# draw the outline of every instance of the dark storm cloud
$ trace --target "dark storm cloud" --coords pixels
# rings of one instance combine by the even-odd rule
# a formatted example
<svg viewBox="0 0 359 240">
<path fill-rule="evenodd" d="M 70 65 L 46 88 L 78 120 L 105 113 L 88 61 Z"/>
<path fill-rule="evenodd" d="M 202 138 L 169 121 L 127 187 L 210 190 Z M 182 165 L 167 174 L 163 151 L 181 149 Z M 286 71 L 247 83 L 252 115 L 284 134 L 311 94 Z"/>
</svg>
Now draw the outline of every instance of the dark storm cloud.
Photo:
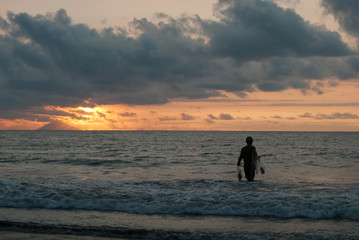
<svg viewBox="0 0 359 240">
<path fill-rule="evenodd" d="M 342 28 L 349 33 L 353 35 L 358 37 L 359 35 L 359 29 L 358 25 L 359 21 L 359 1 L 355 0 L 323 0 L 322 5 L 326 8 L 327 12 L 333 14 L 333 15 L 337 20 Z"/>
<path fill-rule="evenodd" d="M 318 93 L 321 93 L 320 84 L 313 87 L 307 80 L 311 80 L 315 79 L 319 80 L 324 79 L 338 78 L 340 80 L 346 80 L 358 77 L 359 68 L 356 70 L 357 63 L 355 58 L 351 57 L 339 58 L 340 57 L 326 58 L 316 57 L 301 59 L 303 58 L 286 58 L 272 57 L 272 58 L 258 62 L 253 62 L 245 63 L 241 68 L 241 74 L 246 79 L 251 79 L 261 91 L 278 91 L 290 88 L 305 90 L 312 90 Z"/>
<path fill-rule="evenodd" d="M 314 26 L 305 21 L 292 10 L 286 10 L 269 1 L 253 0 L 220 0 L 214 9 L 218 20 L 206 20 L 196 16 L 190 16 L 174 19 L 164 14 L 159 14 L 157 23 L 144 19 L 135 19 L 131 24 L 131 33 L 135 33 L 135 37 L 126 30 L 109 28 L 100 30 L 93 29 L 84 24 L 73 24 L 65 10 L 60 10 L 54 14 L 32 16 L 26 13 L 15 14 L 11 13 L 0 19 L 0 118 L 8 111 L 15 109 L 19 112 L 47 105 L 62 106 L 83 106 L 91 102 L 97 104 L 163 104 L 174 98 L 200 99 L 221 95 L 220 89 L 245 96 L 244 91 L 253 91 L 257 88 L 264 91 L 278 91 L 289 88 L 306 90 L 312 88 L 307 80 L 316 79 L 338 78 L 343 80 L 357 77 L 359 69 L 358 58 L 341 40 L 338 33 L 328 31 L 323 27 Z M 318 87 L 312 90 L 321 93 Z"/>
<path fill-rule="evenodd" d="M 216 65 L 203 58 L 196 57 L 204 45 L 202 41 L 192 39 L 183 35 L 180 29 L 174 24 L 168 24 L 156 25 L 144 19 L 136 20 L 132 23 L 135 29 L 142 32 L 138 38 L 129 37 L 125 31 L 116 32 L 112 29 L 105 29 L 100 32 L 82 24 L 73 25 L 64 10 L 60 10 L 54 17 L 37 16 L 33 17 L 25 13 L 17 14 L 8 14 L 8 21 L 1 24 L 3 30 L 7 30 L 7 34 L 1 36 L 0 50 L 1 78 L 2 91 L 0 104 L 0 108 L 29 107 L 35 105 L 57 105 L 64 106 L 79 105 L 85 99 L 91 98 L 98 104 L 124 103 L 135 104 L 143 104 L 166 103 L 170 97 L 184 97 L 193 98 L 210 96 L 205 89 L 195 88 L 191 80 L 195 78 L 199 79 L 207 75 L 204 71 L 210 65 Z"/>
<path fill-rule="evenodd" d="M 331 32 L 321 27 L 311 25 L 289 8 L 285 10 L 270 1 L 256 0 L 220 0 L 217 6 L 217 10 L 221 17 L 220 21 L 202 21 L 203 28 L 210 37 L 210 48 L 214 54 L 221 56 L 230 57 L 239 62 L 251 60 L 260 60 L 274 56 L 286 57 L 341 56 L 351 53 L 348 47 L 342 42 L 339 33 Z"/>
<path fill-rule="evenodd" d="M 83 113 L 78 111 L 68 112 L 60 110 L 54 109 L 45 109 L 41 107 L 33 107 L 24 111 L 19 111 L 16 109 L 1 112 L 1 118 L 6 119 L 17 119 L 21 118 L 26 120 L 44 122 L 48 122 L 52 120 L 52 117 L 65 117 L 78 120 L 88 120 L 89 118 L 82 116 L 85 115 L 94 115 L 90 113 Z"/>
</svg>

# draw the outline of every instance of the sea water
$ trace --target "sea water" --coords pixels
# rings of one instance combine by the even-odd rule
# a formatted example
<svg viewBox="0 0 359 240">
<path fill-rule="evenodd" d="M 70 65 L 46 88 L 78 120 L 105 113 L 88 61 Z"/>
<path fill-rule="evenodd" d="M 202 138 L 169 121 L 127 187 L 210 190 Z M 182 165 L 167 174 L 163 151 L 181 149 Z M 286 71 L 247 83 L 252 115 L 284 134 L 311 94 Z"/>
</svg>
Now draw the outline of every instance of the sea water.
<svg viewBox="0 0 359 240">
<path fill-rule="evenodd" d="M 58 234 L 145 239 L 304 239 L 359 239 L 359 133 L 355 132 L 190 132 L 154 131 L 0 131 L 0 238 L 13 239 L 9 233 L 43 233 L 43 239 L 49 239 L 48 235 Z M 266 170 L 265 175 L 257 174 L 254 182 L 238 181 L 236 164 L 240 150 L 245 144 L 245 137 L 253 136 L 257 151 Z M 20 239 L 32 239 L 28 234 Z"/>
</svg>

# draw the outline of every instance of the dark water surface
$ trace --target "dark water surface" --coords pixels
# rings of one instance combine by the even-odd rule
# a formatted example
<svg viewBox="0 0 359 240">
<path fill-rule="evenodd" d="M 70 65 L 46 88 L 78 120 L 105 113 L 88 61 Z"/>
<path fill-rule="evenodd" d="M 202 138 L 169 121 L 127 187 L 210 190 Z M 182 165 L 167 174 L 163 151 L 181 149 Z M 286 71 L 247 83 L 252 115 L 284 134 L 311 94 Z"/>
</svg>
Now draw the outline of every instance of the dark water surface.
<svg viewBox="0 0 359 240">
<path fill-rule="evenodd" d="M 0 229 L 14 233 L 22 231 L 51 234 L 75 234 L 108 237 L 133 237 L 145 239 L 171 239 L 174 235 L 178 239 L 236 239 L 240 236 L 246 239 L 259 239 L 270 237 L 277 239 L 355 239 L 359 237 L 359 133 L 341 132 L 160 132 L 146 131 L 132 132 L 110 131 L 0 131 Z M 240 149 L 247 135 L 254 137 L 254 143 L 266 167 L 266 174 L 256 176 L 256 182 L 236 181 L 236 163 Z"/>
</svg>

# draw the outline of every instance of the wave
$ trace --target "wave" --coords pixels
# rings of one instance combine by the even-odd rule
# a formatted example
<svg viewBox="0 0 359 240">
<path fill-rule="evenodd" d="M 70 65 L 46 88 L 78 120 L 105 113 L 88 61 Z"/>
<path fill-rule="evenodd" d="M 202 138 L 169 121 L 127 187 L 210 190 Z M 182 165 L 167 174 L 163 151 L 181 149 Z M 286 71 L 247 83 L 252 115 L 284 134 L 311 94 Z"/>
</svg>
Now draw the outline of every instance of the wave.
<svg viewBox="0 0 359 240">
<path fill-rule="evenodd" d="M 286 184 L 276 185 L 259 182 L 251 184 L 220 180 L 206 180 L 202 179 L 192 180 L 164 181 L 149 181 L 145 182 L 129 181 L 123 182 L 119 181 L 67 179 L 53 182 L 32 181 L 15 183 L 10 181 L 0 180 L 0 207 L 52 209 L 67 209 L 113 211 L 140 214 L 154 214 L 220 216 L 238 216 L 261 217 L 322 219 L 340 219 L 359 220 L 359 190 L 347 191 L 323 187 L 303 188 Z"/>
</svg>

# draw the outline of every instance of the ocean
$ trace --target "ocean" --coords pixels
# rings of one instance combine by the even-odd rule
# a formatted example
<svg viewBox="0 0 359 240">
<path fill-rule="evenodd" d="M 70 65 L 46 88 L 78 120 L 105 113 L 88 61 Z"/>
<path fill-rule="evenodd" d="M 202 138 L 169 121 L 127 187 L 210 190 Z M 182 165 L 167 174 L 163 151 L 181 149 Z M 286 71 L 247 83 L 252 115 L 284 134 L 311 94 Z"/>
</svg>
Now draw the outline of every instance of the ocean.
<svg viewBox="0 0 359 240">
<path fill-rule="evenodd" d="M 145 131 L 0 131 L 0 239 L 179 239 L 359 239 L 359 132 L 229 132 Z M 266 170 L 265 174 L 257 174 L 254 182 L 238 181 L 236 165 L 239 154 L 247 136 L 252 136 L 259 155 Z"/>
</svg>

